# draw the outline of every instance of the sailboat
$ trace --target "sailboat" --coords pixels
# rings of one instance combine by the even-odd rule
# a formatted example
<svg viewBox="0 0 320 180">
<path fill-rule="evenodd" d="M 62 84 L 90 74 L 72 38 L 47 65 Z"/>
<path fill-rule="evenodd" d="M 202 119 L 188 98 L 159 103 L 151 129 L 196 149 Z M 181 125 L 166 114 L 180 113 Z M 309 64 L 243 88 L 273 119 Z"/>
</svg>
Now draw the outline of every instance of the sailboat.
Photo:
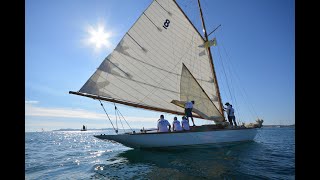
<svg viewBox="0 0 320 180">
<path fill-rule="evenodd" d="M 192 100 L 196 102 L 192 111 L 193 117 L 210 121 L 215 123 L 192 127 L 190 131 L 170 132 L 161 133 L 156 131 L 147 131 L 118 133 L 111 135 L 102 134 L 93 136 L 99 139 L 117 142 L 132 148 L 160 148 L 182 146 L 205 145 L 209 144 L 244 141 L 251 141 L 255 138 L 257 131 L 262 125 L 262 120 L 258 120 L 249 127 L 243 126 L 231 127 L 226 121 L 210 48 L 214 41 L 208 39 L 201 8 L 200 0 L 198 1 L 204 34 L 204 38 L 198 31 L 175 0 L 153 0 L 147 8 L 125 34 L 114 50 L 108 55 L 79 91 L 70 91 L 68 93 L 88 97 L 100 101 L 105 101 L 148 110 L 179 115 L 184 115 L 184 103 Z"/>
<path fill-rule="evenodd" d="M 83 131 L 87 131 L 87 127 L 83 125 L 82 129 L 80 130 Z"/>
</svg>

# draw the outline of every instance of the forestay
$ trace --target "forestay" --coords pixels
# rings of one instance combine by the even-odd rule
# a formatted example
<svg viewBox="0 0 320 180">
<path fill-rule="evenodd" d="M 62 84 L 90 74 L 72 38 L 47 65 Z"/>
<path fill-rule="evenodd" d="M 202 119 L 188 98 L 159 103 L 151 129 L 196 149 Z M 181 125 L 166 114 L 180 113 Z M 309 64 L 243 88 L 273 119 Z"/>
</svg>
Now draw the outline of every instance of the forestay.
<svg viewBox="0 0 320 180">
<path fill-rule="evenodd" d="M 208 107 L 212 108 L 208 116 L 216 117 L 222 117 L 221 113 L 217 110 L 218 103 L 211 65 L 207 50 L 199 45 L 204 44 L 204 40 L 174 0 L 154 0 L 124 36 L 112 53 L 108 55 L 94 73 L 78 92 L 91 94 L 95 95 L 119 102 L 125 102 L 129 105 L 160 111 L 180 114 L 184 114 L 184 109 L 172 103 L 171 100 L 178 100 L 183 101 L 187 99 L 183 95 L 186 89 L 191 87 L 180 84 L 181 78 L 181 70 L 184 64 L 204 91 L 206 95 L 210 100 L 202 103 L 208 104 L 213 103 Z M 200 114 L 200 118 L 207 118 L 202 116 Z M 196 102 L 200 103 L 198 99 Z M 196 107 L 201 105 L 197 104 Z"/>
</svg>

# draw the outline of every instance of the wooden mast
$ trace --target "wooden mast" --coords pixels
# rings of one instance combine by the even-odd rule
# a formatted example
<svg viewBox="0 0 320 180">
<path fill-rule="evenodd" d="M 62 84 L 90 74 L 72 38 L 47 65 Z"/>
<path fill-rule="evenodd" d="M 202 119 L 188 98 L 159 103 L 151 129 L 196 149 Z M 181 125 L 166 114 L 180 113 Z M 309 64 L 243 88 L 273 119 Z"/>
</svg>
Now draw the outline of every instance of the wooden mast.
<svg viewBox="0 0 320 180">
<path fill-rule="evenodd" d="M 221 98 L 219 89 L 218 82 L 216 76 L 215 70 L 214 68 L 213 61 L 211 53 L 210 46 L 208 46 L 207 49 L 209 54 L 210 62 L 212 69 L 213 76 L 215 83 L 214 82 L 217 92 L 216 91 L 219 102 L 219 105 L 220 111 L 224 118 L 225 120 L 225 117 L 223 111 L 223 107 Z M 198 5 L 200 10 L 200 14 L 203 28 L 204 35 L 205 37 L 205 41 L 208 42 L 208 36 L 206 30 L 205 23 L 203 17 L 202 11 L 200 3 L 200 0 L 198 0 Z"/>
</svg>

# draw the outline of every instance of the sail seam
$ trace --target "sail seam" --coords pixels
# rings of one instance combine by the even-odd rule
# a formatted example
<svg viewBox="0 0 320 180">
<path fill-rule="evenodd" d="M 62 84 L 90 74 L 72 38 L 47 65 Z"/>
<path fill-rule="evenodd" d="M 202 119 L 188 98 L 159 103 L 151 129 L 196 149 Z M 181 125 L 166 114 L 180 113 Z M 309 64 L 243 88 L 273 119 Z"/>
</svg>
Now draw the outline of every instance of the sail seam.
<svg viewBox="0 0 320 180">
<path fill-rule="evenodd" d="M 136 35 L 140 36 L 143 40 L 143 37 L 138 34 Z M 149 44 L 146 42 L 149 42 L 147 40 L 143 41 L 147 43 L 146 44 Z M 130 30 L 135 31 L 135 29 L 133 28 Z M 184 52 L 184 57 L 186 55 Z M 172 97 L 169 99 L 174 99 Z M 147 54 L 146 54 L 147 56 L 149 55 Z M 149 58 L 152 59 L 154 58 Z M 165 62 L 164 64 L 166 64 Z M 138 28 L 138 27 L 137 26 L 137 28 Z M 186 49 L 186 51 L 187 51 L 187 50 Z M 138 56 L 139 56 L 139 55 L 138 54 Z M 180 58 L 181 60 L 181 57 Z M 128 60 L 128 62 L 129 62 L 129 61 Z M 134 66 L 135 66 L 135 65 L 134 64 Z"/>
<path fill-rule="evenodd" d="M 146 51 L 146 49 L 141 46 L 131 35 L 127 32 L 127 34 L 136 44 L 140 46 L 140 48 L 144 51 Z"/>
<path fill-rule="evenodd" d="M 132 63 L 126 58 L 127 57 L 122 54 L 124 53 L 119 53 L 121 56 L 125 58 L 128 63 L 129 63 L 137 69 L 140 69 L 136 67 L 136 63 Z M 144 74 L 146 74 L 142 71 L 139 72 Z M 140 75 L 137 75 L 140 79 L 144 79 L 138 76 Z M 128 57 L 135 58 L 131 56 L 130 56 Z M 158 105 L 161 105 L 159 104 L 157 103 Z M 138 53 L 137 55 L 139 56 Z M 143 88 L 142 85 L 141 87 Z M 159 98 L 162 100 L 160 97 Z M 133 52 L 135 52 L 134 50 Z M 158 87 L 157 85 L 156 87 Z M 155 102 L 156 103 L 155 101 L 152 102 Z M 147 77 L 147 74 L 146 75 Z"/>
<path fill-rule="evenodd" d="M 184 56 L 180 57 L 180 60 L 178 61 L 177 62 L 171 70 L 175 69 L 176 68 L 178 64 L 182 62 L 182 57 L 183 59 L 185 55 L 186 57 L 186 53 L 185 52 Z M 145 97 L 145 98 L 144 98 L 140 101 L 141 103 L 144 99 L 150 95 L 155 93 L 157 90 L 157 89 L 152 90 L 154 91 L 150 91 L 150 93 L 146 96 Z M 167 75 L 163 78 L 162 78 L 158 84 L 158 85 L 161 84 L 164 79 L 168 77 L 168 75 Z M 191 44 L 188 46 L 191 47 L 193 42 L 191 40 Z"/>
<path fill-rule="evenodd" d="M 149 19 L 152 24 L 160 31 L 163 31 L 157 26 L 156 25 L 145 13 L 145 12 L 142 13 L 146 16 L 144 17 L 148 17 L 146 18 Z"/>
<path fill-rule="evenodd" d="M 121 88 L 119 87 L 114 83 L 112 83 L 113 86 L 120 90 L 124 92 L 128 95 L 132 97 L 138 101 L 142 102 L 140 100 L 140 99 L 128 93 Z M 140 91 L 134 88 L 129 85 L 127 86 L 129 86 L 134 90 L 142 95 L 143 95 Z M 164 106 L 158 103 L 158 102 L 151 99 L 150 100 L 164 108 L 165 108 Z M 120 80 L 118 76 L 113 76 L 118 79 L 123 83 L 126 83 L 121 80 L 121 78 Z M 105 80 L 108 80 L 102 76 L 98 75 L 99 77 Z M 100 92 L 100 89 L 104 89 L 102 90 L 109 92 L 108 90 L 102 87 L 102 88 L 99 89 Z M 96 83 L 96 85 L 100 87 L 99 84 Z M 160 100 L 161 100 L 161 99 L 159 96 Z M 114 94 L 113 92 L 112 94 Z M 116 96 L 118 96 L 117 94 Z"/>
<path fill-rule="evenodd" d="M 157 2 L 158 5 L 165 11 L 170 15 L 172 14 L 164 8 L 157 0 L 154 1 Z"/>
</svg>

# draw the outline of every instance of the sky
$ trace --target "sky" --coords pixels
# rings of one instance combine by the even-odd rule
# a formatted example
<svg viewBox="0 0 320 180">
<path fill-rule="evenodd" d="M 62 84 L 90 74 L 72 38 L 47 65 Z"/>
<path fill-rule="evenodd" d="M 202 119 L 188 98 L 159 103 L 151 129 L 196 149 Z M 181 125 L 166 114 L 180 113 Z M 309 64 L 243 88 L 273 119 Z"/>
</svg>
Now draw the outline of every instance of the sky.
<svg viewBox="0 0 320 180">
<path fill-rule="evenodd" d="M 99 102 L 90 98 L 69 94 L 68 91 L 78 91 L 89 78 L 107 55 L 112 52 L 115 47 L 128 30 L 153 0 L 146 0 L 133 1 L 129 0 L 57 0 L 53 1 L 31 0 L 26 0 L 25 9 L 25 132 L 32 132 L 44 130 L 48 131 L 67 128 L 80 129 L 84 124 L 89 128 L 108 128 L 112 126 Z M 211 48 L 223 102 L 230 102 L 235 105 L 237 119 L 246 123 L 253 122 L 258 118 L 262 118 L 265 125 L 279 124 L 284 125 L 295 124 L 295 0 L 227 0 L 223 1 L 213 0 L 202 0 L 201 4 L 208 34 L 221 24 L 219 28 L 209 36 L 209 39 L 217 38 L 217 46 Z M 117 104 L 119 110 L 132 128 L 154 128 L 161 113 L 168 119 L 171 123 L 175 115 L 152 111 L 148 111 Z M 196 0 L 176 0 L 202 35 L 202 27 Z M 115 125 L 115 113 L 113 103 L 103 102 L 105 109 Z M 199 125 L 209 123 L 196 118 L 195 123 Z"/>
</svg>

